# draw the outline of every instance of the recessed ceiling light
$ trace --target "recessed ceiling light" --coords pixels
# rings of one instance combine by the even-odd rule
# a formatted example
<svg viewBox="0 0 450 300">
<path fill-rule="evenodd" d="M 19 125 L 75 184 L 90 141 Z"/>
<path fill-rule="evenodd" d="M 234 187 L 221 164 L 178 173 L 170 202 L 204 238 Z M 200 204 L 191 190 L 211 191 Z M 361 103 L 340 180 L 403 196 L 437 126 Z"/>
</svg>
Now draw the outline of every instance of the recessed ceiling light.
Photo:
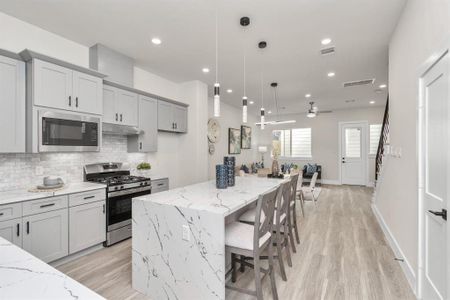
<svg viewBox="0 0 450 300">
<path fill-rule="evenodd" d="M 233 92 L 232 89 L 227 89 L 227 93 L 232 93 Z"/>
<path fill-rule="evenodd" d="M 324 38 L 326 39 L 322 39 L 321 43 L 322 45 L 326 45 L 330 44 L 332 40 L 329 38 Z"/>
<path fill-rule="evenodd" d="M 306 98 L 310 98 L 311 96 L 311 94 L 306 94 L 305 96 Z"/>
<path fill-rule="evenodd" d="M 202 71 L 204 73 L 209 73 L 210 72 L 209 68 L 203 68 Z"/>
<path fill-rule="evenodd" d="M 248 103 L 253 104 L 254 104 L 254 101 L 251 101 Z"/>
<path fill-rule="evenodd" d="M 386 84 L 382 84 L 378 87 L 382 89 L 383 89 L 387 87 L 387 85 Z"/>
<path fill-rule="evenodd" d="M 330 72 L 326 75 L 329 77 L 334 77 L 335 75 L 335 73 L 334 72 Z"/>
<path fill-rule="evenodd" d="M 155 37 L 156 38 L 152 38 L 152 40 L 151 40 L 153 44 L 158 45 L 160 45 L 162 42 L 159 38 Z"/>
<path fill-rule="evenodd" d="M 371 100 L 373 101 L 368 102 L 371 104 L 375 104 L 375 101 Z"/>
<path fill-rule="evenodd" d="M 273 113 L 269 110 L 268 113 L 269 114 Z"/>
</svg>

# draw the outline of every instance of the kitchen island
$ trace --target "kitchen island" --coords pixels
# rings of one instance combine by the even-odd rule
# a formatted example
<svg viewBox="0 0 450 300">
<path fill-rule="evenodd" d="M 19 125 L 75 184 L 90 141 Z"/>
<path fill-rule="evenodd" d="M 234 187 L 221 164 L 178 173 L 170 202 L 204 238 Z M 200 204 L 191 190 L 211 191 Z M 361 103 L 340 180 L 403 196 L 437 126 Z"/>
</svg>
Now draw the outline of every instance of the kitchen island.
<svg viewBox="0 0 450 300">
<path fill-rule="evenodd" d="M 225 299 L 225 280 L 226 266 L 225 243 L 225 224 L 234 220 L 238 214 L 248 206 L 254 205 L 259 195 L 278 187 L 284 180 L 261 178 L 254 176 L 236 177 L 236 186 L 225 189 L 216 189 L 214 181 L 205 182 L 133 199 L 132 216 L 132 228 L 133 232 L 132 247 L 132 283 L 134 289 L 155 299 Z"/>
</svg>

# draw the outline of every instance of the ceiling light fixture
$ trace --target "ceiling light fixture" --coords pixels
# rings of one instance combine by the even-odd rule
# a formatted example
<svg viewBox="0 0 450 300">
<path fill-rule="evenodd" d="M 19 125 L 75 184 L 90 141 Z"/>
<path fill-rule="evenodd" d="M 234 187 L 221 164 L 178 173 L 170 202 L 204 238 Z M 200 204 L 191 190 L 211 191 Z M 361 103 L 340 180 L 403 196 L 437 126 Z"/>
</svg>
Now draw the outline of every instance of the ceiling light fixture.
<svg viewBox="0 0 450 300">
<path fill-rule="evenodd" d="M 373 101 L 368 102 L 371 104 L 375 104 L 376 102 L 372 100 Z"/>
<path fill-rule="evenodd" d="M 234 91 L 231 89 L 227 89 L 227 93 L 232 93 Z"/>
<path fill-rule="evenodd" d="M 321 43 L 322 45 L 326 45 L 330 44 L 332 40 L 329 38 L 324 38 L 326 39 L 322 39 Z"/>
<path fill-rule="evenodd" d="M 215 52 L 216 58 L 215 56 L 216 62 L 216 81 L 214 85 L 214 117 L 220 117 L 220 85 L 218 81 L 218 4 L 217 2 L 216 13 L 216 19 L 215 28 L 216 32 L 215 33 L 216 37 L 215 41 L 216 53 Z"/>
<path fill-rule="evenodd" d="M 156 38 L 152 38 L 152 40 L 151 40 L 154 45 L 160 45 L 162 42 L 159 38 L 155 37 Z"/>
<path fill-rule="evenodd" d="M 260 116 L 261 130 L 264 130 L 265 126 L 265 118 L 264 99 L 264 94 L 263 75 L 263 69 L 261 66 L 261 103 Z M 259 50 L 260 49 L 265 49 L 267 45 L 267 43 L 266 41 L 262 41 L 258 43 Z"/>
<path fill-rule="evenodd" d="M 254 101 L 250 101 L 249 104 L 253 105 L 254 103 Z"/>
<path fill-rule="evenodd" d="M 246 54 L 245 39 L 243 39 L 243 50 L 244 54 L 243 59 L 243 72 L 244 90 L 244 94 L 242 98 L 242 121 L 243 123 L 247 123 L 248 109 L 248 98 L 246 95 Z M 243 28 L 244 33 L 245 32 L 245 28 L 250 24 L 250 19 L 247 17 L 242 17 L 240 20 L 240 24 Z M 252 100 L 251 103 L 253 102 Z"/>
<path fill-rule="evenodd" d="M 306 93 L 305 98 L 310 98 L 311 96 L 311 94 L 307 94 Z"/>
<path fill-rule="evenodd" d="M 268 114 L 271 114 L 273 112 L 270 110 L 269 109 Z"/>
<path fill-rule="evenodd" d="M 383 89 L 387 87 L 387 85 L 386 84 L 382 84 L 378 86 L 380 87 L 379 88 Z"/>
<path fill-rule="evenodd" d="M 202 71 L 204 73 L 209 73 L 210 71 L 210 69 L 208 68 L 203 68 Z"/>
<path fill-rule="evenodd" d="M 334 72 L 330 72 L 326 75 L 329 77 L 334 77 L 335 75 L 335 73 Z"/>
</svg>

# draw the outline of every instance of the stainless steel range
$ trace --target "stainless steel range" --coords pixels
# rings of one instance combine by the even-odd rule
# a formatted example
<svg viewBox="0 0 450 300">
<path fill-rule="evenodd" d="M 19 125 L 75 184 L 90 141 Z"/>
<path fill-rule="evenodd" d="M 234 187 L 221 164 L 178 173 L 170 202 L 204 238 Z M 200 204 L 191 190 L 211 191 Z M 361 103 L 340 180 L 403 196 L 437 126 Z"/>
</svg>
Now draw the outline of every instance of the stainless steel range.
<svg viewBox="0 0 450 300">
<path fill-rule="evenodd" d="M 130 176 L 130 170 L 124 169 L 122 163 L 99 163 L 84 166 L 85 181 L 101 183 L 107 185 L 107 195 L 106 199 L 107 215 L 106 220 L 107 238 L 104 246 L 109 246 L 130 237 L 132 232 L 131 226 L 132 204 L 132 198 L 152 193 L 151 192 L 151 182 L 150 178 L 135 176 Z"/>
</svg>

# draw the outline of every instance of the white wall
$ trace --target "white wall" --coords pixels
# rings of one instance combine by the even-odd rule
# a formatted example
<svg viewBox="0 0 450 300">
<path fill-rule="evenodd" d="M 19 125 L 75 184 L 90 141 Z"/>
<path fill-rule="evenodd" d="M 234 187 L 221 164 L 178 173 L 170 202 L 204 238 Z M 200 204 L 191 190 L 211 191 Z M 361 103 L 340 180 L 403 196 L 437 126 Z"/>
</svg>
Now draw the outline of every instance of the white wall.
<svg viewBox="0 0 450 300">
<path fill-rule="evenodd" d="M 258 140 L 257 128 L 254 124 L 256 123 L 256 116 L 248 115 L 248 120 L 247 124 L 242 123 L 242 109 L 227 104 L 222 101 L 221 104 L 221 117 L 217 118 L 221 127 L 220 140 L 214 144 L 215 148 L 215 153 L 212 155 L 208 154 L 208 169 L 209 179 L 215 179 L 215 166 L 218 164 L 223 164 L 223 156 L 236 156 L 236 165 L 239 166 L 245 164 L 250 167 L 251 162 L 260 161 L 260 156 L 257 152 Z M 228 129 L 233 128 L 240 129 L 241 124 L 252 127 L 252 142 L 251 149 L 241 149 L 241 154 L 233 155 L 228 155 Z M 213 100 L 209 98 L 209 118 L 213 117 Z"/>
<path fill-rule="evenodd" d="M 206 153 L 207 147 L 206 138 L 206 125 L 208 117 L 207 104 L 207 87 L 204 83 L 196 81 L 179 84 L 168 80 L 135 66 L 134 75 L 134 87 L 154 94 L 183 102 L 189 104 L 189 116 L 188 123 L 189 133 L 184 135 L 165 133 L 159 132 L 158 137 L 158 152 L 146 155 L 141 158 L 149 161 L 153 167 L 151 174 L 169 176 L 171 188 L 187 184 L 207 180 L 207 158 Z M 0 25 L 1 31 L 0 48 L 14 52 L 19 52 L 26 48 L 85 67 L 89 67 L 89 48 L 49 32 L 0 12 Z M 9 156 L 0 155 L 0 171 L 5 162 Z M 84 180 L 80 174 L 79 181 Z M 11 186 L 4 182 L 3 186 Z M 45 156 L 50 158 L 52 153 Z M 82 159 L 79 164 L 84 164 Z M 40 160 L 40 154 L 36 159 Z M 120 159 L 125 159 L 122 155 Z M 72 177 L 72 181 L 77 180 Z"/>
<path fill-rule="evenodd" d="M 260 134 L 259 140 L 261 144 L 271 146 L 272 142 L 272 131 L 277 129 L 300 128 L 311 128 L 312 136 L 312 159 L 308 160 L 281 160 L 281 162 L 286 161 L 293 162 L 297 164 L 301 167 L 307 163 L 316 163 L 322 166 L 322 178 L 325 183 L 332 183 L 337 184 L 340 178 L 339 169 L 340 160 L 339 155 L 339 139 L 338 135 L 339 129 L 339 122 L 360 121 L 367 121 L 371 124 L 381 124 L 383 119 L 384 107 L 379 106 L 369 108 L 342 110 L 336 110 L 331 113 L 318 115 L 316 118 L 307 118 L 305 114 L 301 114 L 285 115 L 279 118 L 282 120 L 289 120 L 294 119 L 297 123 L 274 126 L 266 126 L 265 131 L 257 130 Z M 374 181 L 374 158 L 369 158 L 369 181 Z M 266 153 L 265 160 L 271 163 L 270 153 Z"/>
<path fill-rule="evenodd" d="M 449 41 L 450 35 L 450 1 L 444 0 L 409 0 L 390 42 L 389 61 L 390 124 L 390 141 L 391 145 L 402 149 L 402 158 L 389 158 L 384 165 L 382 178 L 377 190 L 376 207 L 404 256 L 410 272 L 409 278 L 414 281 L 417 273 L 418 249 L 418 187 L 417 182 L 418 174 L 417 151 L 417 118 L 419 69 L 431 55 L 441 47 L 444 41 Z"/>
</svg>

